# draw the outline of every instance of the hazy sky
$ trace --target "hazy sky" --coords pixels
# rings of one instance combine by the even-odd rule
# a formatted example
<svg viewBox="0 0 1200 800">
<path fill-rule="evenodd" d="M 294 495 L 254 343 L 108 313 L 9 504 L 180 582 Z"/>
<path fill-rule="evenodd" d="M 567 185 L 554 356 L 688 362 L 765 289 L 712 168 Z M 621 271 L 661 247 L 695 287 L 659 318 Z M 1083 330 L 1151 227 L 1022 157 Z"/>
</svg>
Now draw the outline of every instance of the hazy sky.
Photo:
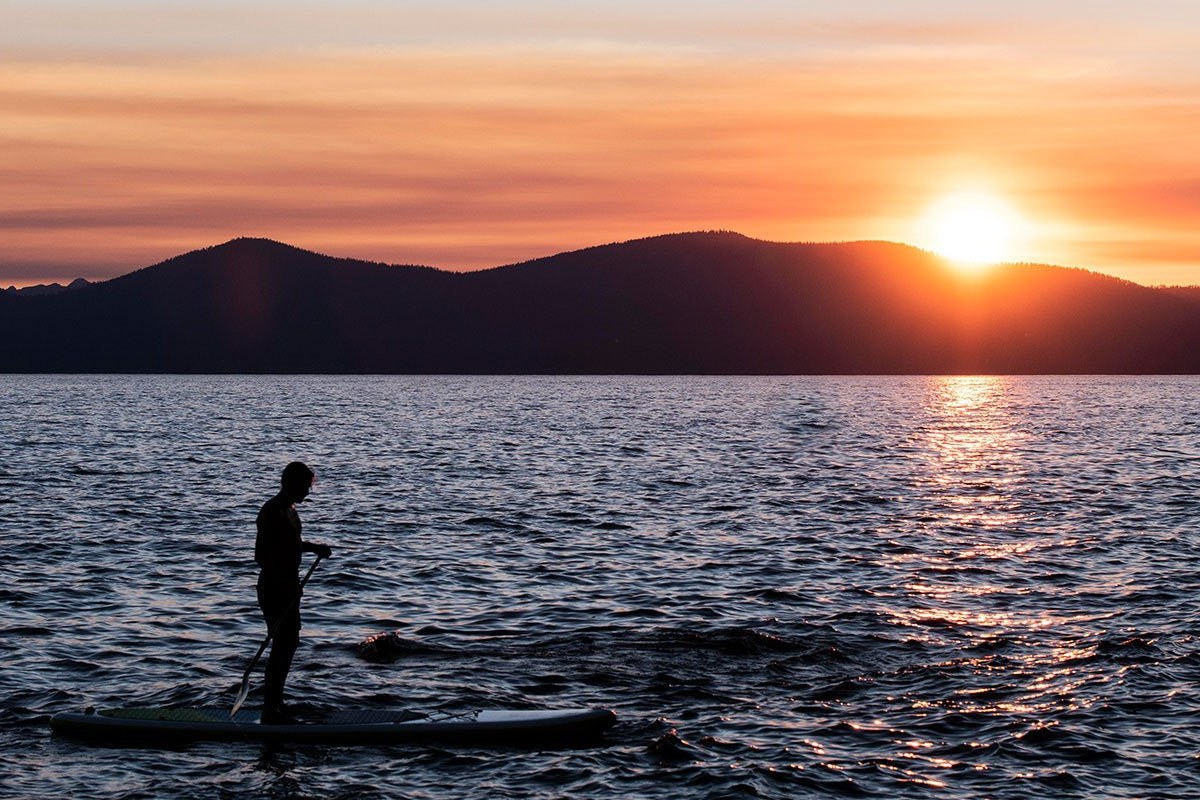
<svg viewBox="0 0 1200 800">
<path fill-rule="evenodd" d="M 2 2 L 0 26 L 0 285 L 114 275 L 238 235 L 265 236 L 337 255 L 457 268 L 493 266 L 573 248 L 665 232 L 722 228 L 775 240 L 889 239 L 921 243 L 916 221 L 941 196 L 966 189 L 993 193 L 1015 208 L 1030 226 L 1014 258 L 1091 267 L 1147 284 L 1200 282 L 1200 2 L 948 2 L 495 2 Z"/>
</svg>

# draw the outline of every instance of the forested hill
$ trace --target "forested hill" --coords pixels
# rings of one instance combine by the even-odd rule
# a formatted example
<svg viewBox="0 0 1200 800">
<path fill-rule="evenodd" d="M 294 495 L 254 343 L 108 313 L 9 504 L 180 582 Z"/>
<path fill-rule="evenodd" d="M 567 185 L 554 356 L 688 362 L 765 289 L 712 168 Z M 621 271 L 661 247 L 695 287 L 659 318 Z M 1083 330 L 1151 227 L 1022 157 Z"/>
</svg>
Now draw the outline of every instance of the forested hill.
<svg viewBox="0 0 1200 800">
<path fill-rule="evenodd" d="M 576 251 L 515 265 L 466 273 L 338 259 L 263 239 L 240 239 L 183 255 L 112 280 L 47 295 L 0 294 L 0 371 L 20 372 L 419 373 L 1200 373 L 1200 297 L 1190 290 L 1148 288 L 1088 271 L 1041 265 L 1006 265 L 969 277 L 930 253 L 903 245 L 880 242 L 817 244 L 764 242 L 728 232 L 668 235 Z"/>
</svg>

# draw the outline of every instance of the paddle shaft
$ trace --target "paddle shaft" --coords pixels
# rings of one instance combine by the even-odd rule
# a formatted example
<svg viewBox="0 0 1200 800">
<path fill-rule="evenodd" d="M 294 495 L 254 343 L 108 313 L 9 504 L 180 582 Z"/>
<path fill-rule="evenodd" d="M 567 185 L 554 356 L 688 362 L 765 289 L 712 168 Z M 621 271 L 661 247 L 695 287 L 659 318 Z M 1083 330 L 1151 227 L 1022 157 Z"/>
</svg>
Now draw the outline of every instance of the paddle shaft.
<svg viewBox="0 0 1200 800">
<path fill-rule="evenodd" d="M 250 676 L 266 648 L 273 638 L 279 626 L 299 601 L 303 588 L 323 558 L 318 554 L 315 560 L 299 584 L 294 597 L 284 613 L 269 630 L 267 636 L 262 642 L 243 675 L 239 693 L 231 712 L 231 717 L 235 716 L 248 695 Z"/>
</svg>

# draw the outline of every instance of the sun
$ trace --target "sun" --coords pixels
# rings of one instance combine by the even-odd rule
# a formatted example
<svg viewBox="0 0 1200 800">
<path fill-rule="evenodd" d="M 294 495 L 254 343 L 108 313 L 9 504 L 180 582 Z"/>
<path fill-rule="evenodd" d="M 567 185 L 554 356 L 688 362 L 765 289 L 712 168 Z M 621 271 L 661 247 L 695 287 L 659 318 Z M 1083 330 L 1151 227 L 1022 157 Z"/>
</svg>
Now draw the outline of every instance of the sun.
<svg viewBox="0 0 1200 800">
<path fill-rule="evenodd" d="M 1012 260 L 1019 239 L 1023 238 L 1025 224 L 1021 217 L 1012 206 L 992 194 L 975 191 L 964 191 L 945 195 L 930 205 L 919 224 L 921 245 L 963 266 L 974 268 Z"/>
</svg>

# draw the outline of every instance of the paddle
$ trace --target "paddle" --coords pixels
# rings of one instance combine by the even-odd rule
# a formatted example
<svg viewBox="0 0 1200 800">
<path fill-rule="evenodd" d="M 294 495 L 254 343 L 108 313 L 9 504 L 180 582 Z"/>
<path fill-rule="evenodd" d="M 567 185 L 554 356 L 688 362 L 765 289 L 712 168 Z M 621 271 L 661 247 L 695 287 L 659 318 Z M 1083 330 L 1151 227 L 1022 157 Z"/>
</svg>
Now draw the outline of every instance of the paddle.
<svg viewBox="0 0 1200 800">
<path fill-rule="evenodd" d="M 239 691 L 229 717 L 234 718 L 248 696 L 250 676 L 260 658 L 275 634 L 278 627 L 298 601 L 303 588 L 323 558 L 318 554 L 314 562 L 298 585 L 296 594 L 288 608 L 281 617 L 270 629 L 244 673 Z"/>
</svg>

